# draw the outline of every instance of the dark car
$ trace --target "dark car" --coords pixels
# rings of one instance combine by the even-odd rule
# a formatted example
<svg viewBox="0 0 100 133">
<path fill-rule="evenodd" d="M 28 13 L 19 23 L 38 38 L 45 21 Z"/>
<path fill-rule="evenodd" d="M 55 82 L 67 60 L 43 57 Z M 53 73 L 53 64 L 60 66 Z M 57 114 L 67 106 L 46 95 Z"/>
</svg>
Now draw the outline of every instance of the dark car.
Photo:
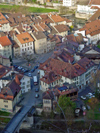
<svg viewBox="0 0 100 133">
<path fill-rule="evenodd" d="M 34 69 L 37 69 L 38 67 L 39 66 L 34 66 Z"/>
<path fill-rule="evenodd" d="M 14 68 L 17 68 L 19 66 L 15 65 L 14 64 Z"/>
<path fill-rule="evenodd" d="M 35 70 L 36 69 L 32 69 L 31 72 L 34 72 Z"/>
<path fill-rule="evenodd" d="M 37 88 L 36 87 L 35 92 L 38 92 L 40 90 Z"/>
<path fill-rule="evenodd" d="M 26 69 L 25 68 L 24 73 L 29 72 L 29 71 L 30 70 Z"/>
</svg>

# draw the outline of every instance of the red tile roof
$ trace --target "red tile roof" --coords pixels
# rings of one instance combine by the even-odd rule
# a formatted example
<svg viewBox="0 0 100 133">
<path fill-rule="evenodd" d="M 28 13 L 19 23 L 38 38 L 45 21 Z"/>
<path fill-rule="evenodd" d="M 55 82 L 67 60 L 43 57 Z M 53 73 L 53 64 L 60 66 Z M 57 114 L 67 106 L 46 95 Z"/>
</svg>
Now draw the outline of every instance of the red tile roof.
<svg viewBox="0 0 100 133">
<path fill-rule="evenodd" d="M 12 44 L 8 37 L 7 36 L 3 36 L 1 37 L 0 38 L 0 43 L 4 48 L 4 46 L 8 46 Z"/>
<path fill-rule="evenodd" d="M 1 65 L 0 66 L 0 78 L 1 78 L 7 74 L 11 69 L 8 67 Z"/>
<path fill-rule="evenodd" d="M 4 17 L 2 13 L 0 13 L 0 22 L 1 26 L 3 24 L 9 23 L 7 19 Z"/>
<path fill-rule="evenodd" d="M 41 64 L 40 63 L 39 69 L 46 71 L 53 71 L 60 75 L 62 75 L 62 76 L 70 78 L 70 79 L 78 76 L 78 73 L 72 64 L 68 63 L 66 63 L 62 61 L 55 59 L 49 58 L 47 61 Z"/>
<path fill-rule="evenodd" d="M 33 42 L 34 40 L 28 32 L 27 32 L 20 34 L 16 35 L 17 38 L 20 42 L 22 44 L 30 42 Z"/>
<path fill-rule="evenodd" d="M 49 84 L 62 78 L 60 77 L 62 76 L 57 75 L 54 71 L 49 71 L 51 72 L 47 72 L 46 71 L 45 76 L 43 76 L 40 80 L 48 84 Z"/>
<path fill-rule="evenodd" d="M 100 1 L 98 0 L 90 0 L 89 5 L 100 5 Z"/>
<path fill-rule="evenodd" d="M 78 64 L 82 67 L 87 70 L 88 69 L 92 67 L 93 65 L 94 67 L 94 63 L 90 60 L 87 58 L 85 57 L 83 58 L 76 63 Z"/>
<path fill-rule="evenodd" d="M 98 19 L 100 15 L 100 9 L 97 10 L 99 11 L 97 11 L 89 18 L 88 22 L 90 22 Z"/>
<path fill-rule="evenodd" d="M 49 16 L 55 23 L 60 22 L 66 21 L 62 18 L 62 17 L 56 14 L 57 15 L 51 15 Z"/>
<path fill-rule="evenodd" d="M 81 31 L 85 30 L 86 31 L 86 35 L 90 34 L 92 36 L 100 33 L 100 20 L 97 20 L 93 21 L 89 23 L 88 23 L 82 28 L 79 30 Z"/>
<path fill-rule="evenodd" d="M 14 100 L 14 99 L 21 89 L 19 85 L 17 84 L 15 80 L 14 80 L 9 83 L 8 84 L 6 88 L 5 86 L 2 90 L 1 88 L 0 97 L 2 99 L 10 100 Z"/>
<path fill-rule="evenodd" d="M 56 25 L 54 26 L 55 28 L 59 33 L 68 31 L 69 30 L 68 26 L 63 24 L 58 24 L 60 25 Z"/>
</svg>

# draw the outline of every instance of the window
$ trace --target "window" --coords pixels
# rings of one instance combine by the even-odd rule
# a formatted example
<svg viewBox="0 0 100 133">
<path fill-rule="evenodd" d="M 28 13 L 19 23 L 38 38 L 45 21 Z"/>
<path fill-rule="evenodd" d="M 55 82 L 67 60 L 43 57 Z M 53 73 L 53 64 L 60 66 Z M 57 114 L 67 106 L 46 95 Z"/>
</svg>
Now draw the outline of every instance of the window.
<svg viewBox="0 0 100 133">
<path fill-rule="evenodd" d="M 25 85 L 25 82 L 23 82 L 23 85 Z"/>
<path fill-rule="evenodd" d="M 4 105 L 5 108 L 8 108 L 8 105 Z"/>
<path fill-rule="evenodd" d="M 8 100 L 4 100 L 4 102 L 8 103 Z"/>
<path fill-rule="evenodd" d="M 44 100 L 44 104 L 45 103 L 47 104 L 51 102 L 48 100 Z"/>
<path fill-rule="evenodd" d="M 22 89 L 25 89 L 25 86 L 23 86 Z"/>
<path fill-rule="evenodd" d="M 27 81 L 27 83 L 30 83 L 30 81 Z"/>
<path fill-rule="evenodd" d="M 31 87 L 29 86 L 31 85 L 27 85 L 27 88 Z"/>
</svg>

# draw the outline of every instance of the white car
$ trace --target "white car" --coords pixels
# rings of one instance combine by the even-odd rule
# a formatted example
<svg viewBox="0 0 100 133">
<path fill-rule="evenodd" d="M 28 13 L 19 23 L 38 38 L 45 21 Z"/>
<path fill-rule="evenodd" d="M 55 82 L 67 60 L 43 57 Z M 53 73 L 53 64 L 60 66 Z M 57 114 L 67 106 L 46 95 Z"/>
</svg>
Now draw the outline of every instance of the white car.
<svg viewBox="0 0 100 133">
<path fill-rule="evenodd" d="M 81 99 L 86 100 L 86 97 L 82 96 L 81 95 Z"/>
<path fill-rule="evenodd" d="M 20 70 L 23 68 L 20 66 L 17 68 Z"/>
<path fill-rule="evenodd" d="M 30 73 L 28 73 L 28 76 L 31 77 L 33 75 Z"/>
<path fill-rule="evenodd" d="M 85 106 L 82 106 L 82 109 L 83 111 L 87 109 L 86 108 Z"/>
<path fill-rule="evenodd" d="M 92 93 L 88 93 L 89 97 L 90 96 L 94 95 Z"/>
<path fill-rule="evenodd" d="M 39 94 L 37 94 L 36 93 L 35 98 L 38 98 L 39 96 Z"/>
</svg>

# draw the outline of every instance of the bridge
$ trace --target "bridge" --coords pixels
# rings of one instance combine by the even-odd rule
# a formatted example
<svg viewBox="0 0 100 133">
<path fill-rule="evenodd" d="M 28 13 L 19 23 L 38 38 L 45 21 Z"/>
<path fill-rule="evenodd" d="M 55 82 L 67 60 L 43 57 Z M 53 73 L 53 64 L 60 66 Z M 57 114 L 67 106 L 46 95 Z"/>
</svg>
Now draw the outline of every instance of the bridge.
<svg viewBox="0 0 100 133">
<path fill-rule="evenodd" d="M 20 126 L 28 112 L 31 110 L 32 106 L 25 105 L 27 106 L 23 106 L 13 117 L 7 125 L 3 130 L 2 133 L 16 133 L 17 132 L 18 133 L 19 131 Z M 34 107 L 32 111 L 35 112 L 35 108 Z"/>
</svg>

